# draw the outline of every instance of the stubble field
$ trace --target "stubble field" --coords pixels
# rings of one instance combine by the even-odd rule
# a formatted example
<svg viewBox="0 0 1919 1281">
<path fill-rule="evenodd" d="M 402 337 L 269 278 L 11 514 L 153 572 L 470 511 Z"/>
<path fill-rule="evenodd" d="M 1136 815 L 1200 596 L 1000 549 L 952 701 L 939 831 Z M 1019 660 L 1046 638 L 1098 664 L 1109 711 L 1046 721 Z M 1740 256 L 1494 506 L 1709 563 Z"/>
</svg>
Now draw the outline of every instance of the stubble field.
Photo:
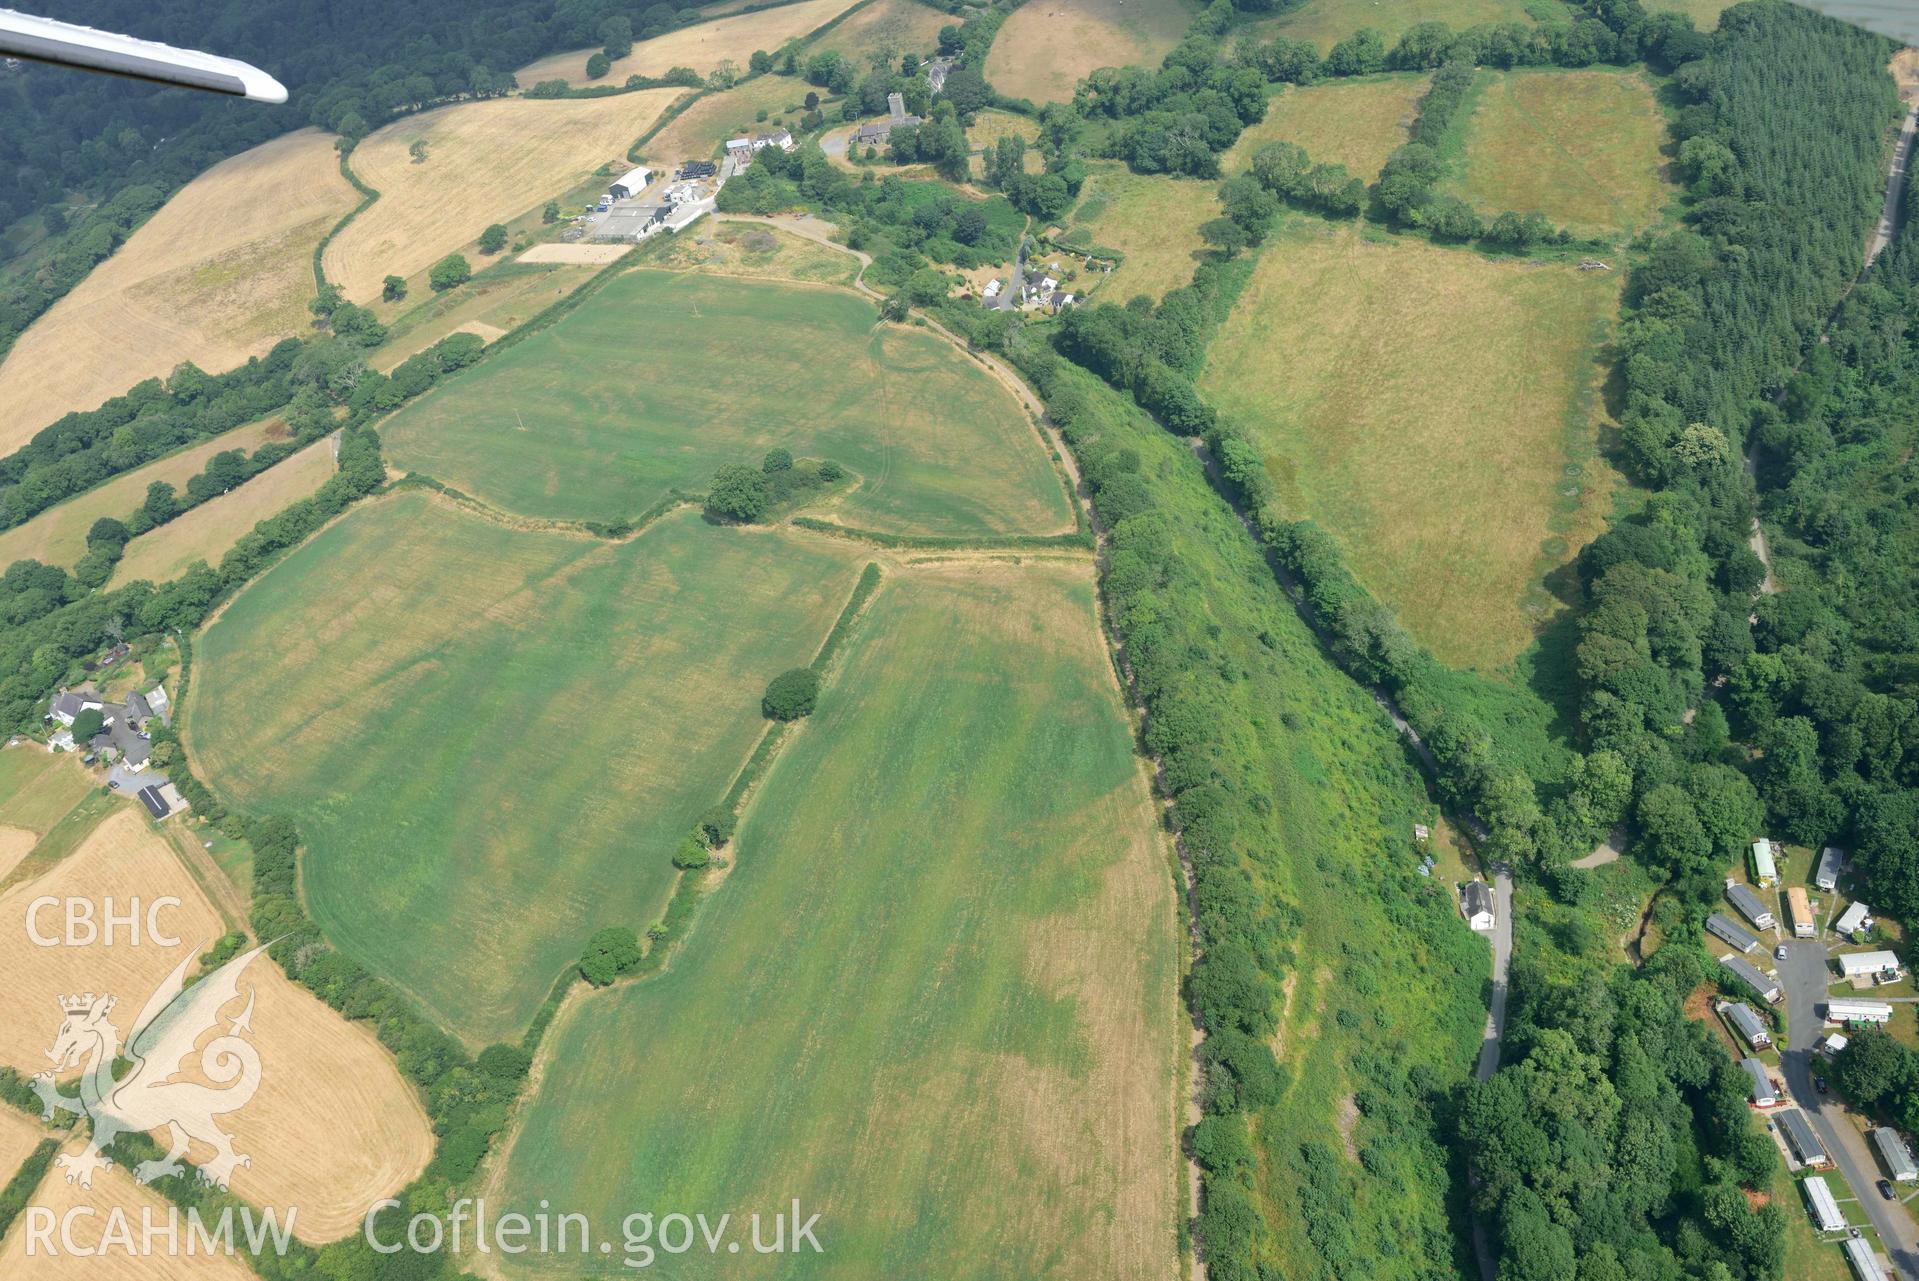
<svg viewBox="0 0 1919 1281">
<path fill-rule="evenodd" d="M 309 328 L 313 246 L 359 198 L 339 172 L 331 136 L 306 128 L 222 161 L 187 185 L 21 336 L 0 365 L 0 454 L 11 452 L 67 412 L 92 409 L 149 377 L 163 377 L 187 360 L 210 372 L 223 372 Z"/>
<path fill-rule="evenodd" d="M 1372 0 L 1306 0 L 1301 4 L 1250 28 L 1258 39 L 1267 40 L 1280 36 L 1311 41 L 1323 54 L 1340 40 L 1367 26 L 1380 32 L 1389 49 L 1407 29 L 1426 21 L 1443 21 L 1457 31 L 1483 23 L 1514 22 L 1532 25 L 1524 0 L 1392 0 L 1391 4 Z"/>
<path fill-rule="evenodd" d="M 753 51 L 775 52 L 790 41 L 808 35 L 851 7 L 854 0 L 801 0 L 795 3 L 757 12 L 723 17 L 635 43 L 631 54 L 613 61 L 607 74 L 597 80 L 588 80 L 585 63 L 599 49 L 589 48 L 552 55 L 520 68 L 515 74 L 520 85 L 528 88 L 543 81 L 561 79 L 572 85 L 603 84 L 620 85 L 631 75 L 661 76 L 675 67 L 687 66 L 704 76 L 729 61 L 744 73 Z"/>
<path fill-rule="evenodd" d="M 1096 69 L 1134 65 L 1157 71 L 1161 59 L 1181 40 L 1191 22 L 1195 11 L 1180 0 L 1088 0 L 1036 0 L 1013 11 L 995 37 L 984 68 L 986 79 L 1001 93 L 1039 103 L 1070 100 L 1079 81 Z"/>
<path fill-rule="evenodd" d="M 1305 87 L 1289 86 L 1271 98 L 1264 120 L 1247 128 L 1220 163 L 1228 175 L 1247 171 L 1258 149 L 1274 141 L 1301 145 L 1315 163 L 1342 163 L 1356 178 L 1372 183 L 1392 151 L 1405 142 L 1430 78 L 1424 74 L 1395 75 L 1326 81 Z"/>
<path fill-rule="evenodd" d="M 548 1037 L 550 1061 L 504 1169 L 505 1196 L 519 1203 L 545 1196 L 601 1219 L 635 1204 L 770 1213 L 794 1197 L 819 1214 L 826 1255 L 684 1257 L 678 1275 L 1160 1277 L 1177 1274 L 1173 1065 L 1181 1046 L 1172 876 L 1095 621 L 1091 577 L 1083 566 L 912 567 L 887 578 L 810 720 L 784 751 L 750 806 L 735 843 L 736 862 L 662 975 L 575 1003 Z"/>
</svg>

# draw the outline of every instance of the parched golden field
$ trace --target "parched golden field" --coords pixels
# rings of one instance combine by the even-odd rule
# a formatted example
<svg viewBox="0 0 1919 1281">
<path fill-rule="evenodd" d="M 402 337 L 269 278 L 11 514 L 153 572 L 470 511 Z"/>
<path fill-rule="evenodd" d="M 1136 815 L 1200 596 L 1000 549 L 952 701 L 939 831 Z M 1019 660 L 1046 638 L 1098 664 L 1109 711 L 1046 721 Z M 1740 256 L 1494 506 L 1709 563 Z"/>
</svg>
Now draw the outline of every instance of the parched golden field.
<svg viewBox="0 0 1919 1281">
<path fill-rule="evenodd" d="M 635 44 L 630 54 L 612 62 L 608 74 L 595 81 L 586 77 L 586 63 L 598 49 L 589 48 L 551 55 L 520 68 L 515 74 L 520 85 L 529 88 L 538 83 L 558 79 L 573 85 L 601 84 L 620 85 L 631 75 L 659 76 L 676 67 L 688 67 L 704 75 L 731 61 L 744 73 L 753 51 L 775 52 L 791 40 L 805 37 L 851 7 L 855 0 L 801 0 L 797 3 L 752 13 L 740 14 L 679 29 Z"/>
<path fill-rule="evenodd" d="M 0 821 L 6 828 L 42 837 L 60 821 L 92 786 L 90 777 L 71 753 L 50 753 L 37 743 L 27 742 L 14 749 L 0 749 Z"/>
<path fill-rule="evenodd" d="M 91 409 L 149 377 L 163 377 L 187 360 L 210 372 L 224 372 L 309 327 L 306 304 L 313 292 L 311 250 L 359 197 L 340 174 L 330 136 L 305 128 L 218 163 L 183 188 L 106 260 L 24 332 L 0 365 L 0 453 L 10 453 L 66 412 Z"/>
<path fill-rule="evenodd" d="M 858 272 L 858 262 L 849 253 L 782 231 L 771 225 L 744 220 L 724 219 L 710 223 L 707 235 L 698 239 L 676 236 L 661 244 L 652 263 L 678 270 L 696 270 L 708 273 L 851 286 Z"/>
<path fill-rule="evenodd" d="M 1090 247 L 1103 247 L 1125 255 L 1122 264 L 1101 284 L 1098 277 L 1084 277 L 1067 285 L 1071 292 L 1081 292 L 1097 283 L 1104 302 L 1123 302 L 1140 293 L 1158 297 L 1191 281 L 1204 246 L 1198 228 L 1220 213 L 1215 183 L 1156 175 L 1140 175 L 1116 166 L 1099 168 L 1088 176 L 1082 188 L 1080 202 L 1065 223 L 1068 234 L 1084 229 L 1090 236 Z"/>
<path fill-rule="evenodd" d="M 1210 351 L 1201 385 L 1225 418 L 1244 426 L 1262 446 L 1286 516 L 1317 520 L 1344 544 L 1355 571 L 1444 662 L 1490 669 L 1512 660 L 1530 644 L 1542 608 L 1536 585 L 1600 529 L 1612 478 L 1593 454 L 1601 350 L 1621 285 L 1616 273 L 1579 273 L 1571 264 L 1498 261 L 1405 238 L 1382 242 L 1316 222 L 1294 224 L 1271 243 Z"/>
<path fill-rule="evenodd" d="M 232 490 L 129 542 L 110 582 L 123 583 L 144 579 L 157 583 L 170 581 L 199 559 L 216 565 L 228 549 L 260 521 L 276 514 L 292 502 L 316 492 L 336 471 L 331 438 L 324 438 L 308 446 Z"/>
<path fill-rule="evenodd" d="M 257 1206 L 298 1207 L 298 1233 L 316 1243 L 345 1236 L 356 1227 L 371 1204 L 416 1177 L 432 1156 L 432 1130 L 415 1094 L 369 1031 L 347 1022 L 285 977 L 264 955 L 249 963 L 240 981 L 241 996 L 253 995 L 252 1041 L 261 1054 L 262 1076 L 258 1093 L 222 1120 L 238 1151 L 254 1159 L 233 1173 L 232 1191 Z M 123 1035 L 148 996 L 182 959 L 197 956 L 230 927 L 173 850 L 136 807 L 127 806 L 106 818 L 68 859 L 0 898 L 0 951 L 10 980 L 0 992 L 0 1062 L 30 1073 L 47 1065 L 43 1054 L 60 1022 L 55 997 L 77 991 L 103 992 L 119 998 L 114 1023 Z M 86 897 L 102 912 L 108 899 L 123 913 L 130 902 L 150 904 L 169 896 L 179 904 L 161 909 L 156 923 L 178 942 L 170 946 L 144 934 L 130 943 L 123 928 L 111 945 L 38 947 L 27 934 L 28 905 L 43 895 Z M 59 912 L 43 908 L 36 918 L 42 935 L 60 932 Z M 179 1076 L 214 1086 L 190 1055 Z M 195 1144 L 186 1159 L 204 1161 L 213 1153 Z"/>
<path fill-rule="evenodd" d="M 1405 142 L 1417 112 L 1418 101 L 1428 88 L 1427 74 L 1395 74 L 1372 77 L 1325 81 L 1305 87 L 1289 86 L 1271 98 L 1263 121 L 1246 129 L 1222 159 L 1222 169 L 1231 175 L 1245 171 L 1260 148 L 1275 141 L 1301 145 L 1315 163 L 1341 163 L 1358 179 L 1371 183 L 1392 151 Z"/>
<path fill-rule="evenodd" d="M 1195 11 L 1181 0 L 1060 0 L 1035 0 L 1016 9 L 1005 21 L 992 44 L 984 70 L 986 78 L 1000 93 L 1038 103 L 1070 100 L 1078 82 L 1095 69 L 1136 65 L 1152 71 L 1185 34 Z"/>
<path fill-rule="evenodd" d="M 466 248 L 488 225 L 515 217 L 592 174 L 602 164 L 624 167 L 626 150 L 684 90 L 668 88 L 585 100 L 496 99 L 465 103 L 398 120 L 372 134 L 355 149 L 350 162 L 356 174 L 382 196 L 330 241 L 323 260 L 326 274 L 351 300 L 365 302 L 378 297 L 386 274 L 410 277 L 448 254 Z M 409 151 L 416 141 L 426 143 L 426 161 L 415 164 Z"/>
<path fill-rule="evenodd" d="M 161 481 L 181 490 L 191 477 L 201 472 L 212 455 L 239 447 L 250 454 L 265 442 L 287 439 L 290 433 L 283 420 L 268 419 L 232 431 L 157 460 L 43 512 L 21 525 L 0 534 L 0 569 L 22 558 L 70 568 L 86 552 L 85 537 L 94 522 L 104 516 L 123 520 L 142 504 L 148 486 Z"/>
<path fill-rule="evenodd" d="M 129 1172 L 117 1164 L 94 1174 L 90 1190 L 67 1182 L 61 1169 L 51 1167 L 27 1205 L 47 1210 L 55 1217 L 51 1239 L 38 1241 L 29 1255 L 26 1224 L 28 1211 L 0 1247 L 0 1276 L 28 1281 L 254 1281 L 254 1273 L 236 1255 L 187 1251 L 184 1220 L 179 1250 L 139 1251 L 139 1227 L 147 1213 L 158 1226 L 166 1223 L 170 1204 L 156 1191 L 138 1186 Z M 133 1232 L 130 1245 L 122 1238 L 104 1240 L 117 1212 Z M 84 1144 L 76 1138 L 62 1148 L 63 1153 L 77 1153 Z M 62 1224 L 70 1226 L 70 1252 L 59 1231 Z M 235 1238 L 240 1240 L 240 1224 L 236 1217 Z"/>
<path fill-rule="evenodd" d="M 1535 212 L 1578 232 L 1629 235 L 1650 227 L 1674 192 L 1663 177 L 1661 148 L 1665 124 L 1650 83 L 1635 70 L 1526 70 L 1495 74 L 1479 93 L 1465 131 L 1462 172 L 1447 186 L 1483 212 Z"/>
<path fill-rule="evenodd" d="M 664 125 L 641 149 L 650 164 L 674 165 L 686 160 L 715 157 L 727 139 L 766 127 L 755 120 L 759 111 L 768 111 L 769 121 L 789 112 L 798 114 L 809 87 L 788 77 L 760 76 L 723 93 L 707 95 L 694 101 L 686 110 Z"/>
<path fill-rule="evenodd" d="M 41 1127 L 28 1118 L 25 1114 L 7 1107 L 0 1109 L 0 1186 L 10 1179 L 46 1134 Z"/>
<path fill-rule="evenodd" d="M 897 70 L 902 54 L 911 53 L 926 56 L 936 51 L 939 28 L 957 21 L 953 15 L 916 0 L 878 0 L 852 13 L 808 47 L 808 52 L 835 51 L 858 63 L 863 69 L 870 64 L 869 57 Z"/>
<path fill-rule="evenodd" d="M 1532 23 L 1523 0 L 1384 0 L 1307 0 L 1296 8 L 1260 22 L 1249 29 L 1256 38 L 1266 41 L 1278 36 L 1311 41 L 1324 53 L 1340 40 L 1367 26 L 1379 31 L 1389 48 L 1408 29 L 1425 21 L 1444 21 L 1457 30 L 1483 23 L 1508 22 Z"/>
</svg>

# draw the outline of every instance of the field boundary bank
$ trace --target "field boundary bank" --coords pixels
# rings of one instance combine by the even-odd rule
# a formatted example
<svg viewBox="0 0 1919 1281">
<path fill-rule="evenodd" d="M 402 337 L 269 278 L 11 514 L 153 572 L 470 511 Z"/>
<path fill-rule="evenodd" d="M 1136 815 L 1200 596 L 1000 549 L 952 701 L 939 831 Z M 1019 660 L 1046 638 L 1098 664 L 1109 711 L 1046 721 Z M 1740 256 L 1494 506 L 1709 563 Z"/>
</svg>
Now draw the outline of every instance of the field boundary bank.
<svg viewBox="0 0 1919 1281">
<path fill-rule="evenodd" d="M 360 203 L 344 215 L 321 239 L 313 251 L 312 263 L 316 289 L 316 298 L 323 297 L 331 286 L 325 275 L 323 263 L 324 254 L 335 238 L 351 223 L 381 198 L 381 193 L 361 179 L 352 169 L 349 162 L 351 153 L 357 145 L 357 141 L 341 150 L 338 165 L 340 173 L 362 197 Z"/>
<path fill-rule="evenodd" d="M 651 507 L 633 517 L 614 522 L 603 522 L 534 517 L 496 506 L 447 484 L 428 474 L 410 471 L 389 485 L 382 494 L 422 492 L 443 500 L 448 504 L 503 528 L 534 534 L 552 534 L 600 542 L 621 543 L 632 541 L 661 519 L 677 510 L 700 505 L 701 499 L 675 489 Z"/>
<path fill-rule="evenodd" d="M 1054 535 L 1010 535 L 997 538 L 974 539 L 892 534 L 844 525 L 815 517 L 796 515 L 785 522 L 788 526 L 823 535 L 866 544 L 888 550 L 905 551 L 1000 553 L 1027 551 L 1077 551 L 1091 554 L 1091 535 L 1076 532 Z"/>
</svg>

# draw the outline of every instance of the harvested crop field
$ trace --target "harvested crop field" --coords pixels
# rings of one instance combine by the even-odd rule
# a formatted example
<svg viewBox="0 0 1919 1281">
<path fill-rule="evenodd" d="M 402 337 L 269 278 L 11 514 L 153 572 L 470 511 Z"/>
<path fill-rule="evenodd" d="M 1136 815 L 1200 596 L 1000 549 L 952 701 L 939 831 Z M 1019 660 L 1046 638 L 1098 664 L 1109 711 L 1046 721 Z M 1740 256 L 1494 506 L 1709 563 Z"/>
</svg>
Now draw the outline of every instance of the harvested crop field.
<svg viewBox="0 0 1919 1281">
<path fill-rule="evenodd" d="M 1082 565 L 911 567 L 888 577 L 857 627 L 813 717 L 783 750 L 740 825 L 736 861 L 662 974 L 573 1003 L 549 1034 L 541 1084 L 504 1164 L 502 1198 L 523 1206 L 543 1196 L 598 1217 L 622 1206 L 706 1204 L 767 1213 L 795 1198 L 820 1217 L 824 1256 L 804 1252 L 740 1271 L 738 1259 L 689 1255 L 677 1261 L 680 1276 L 976 1276 L 1158 1278 L 1178 1275 L 1174 1064 L 1185 1043 L 1177 1003 L 1177 924 L 1169 866 L 1095 619 L 1091 576 Z"/>
<path fill-rule="evenodd" d="M 37 1241 L 29 1254 L 26 1223 L 33 1210 L 28 1209 L 0 1247 L 0 1276 L 38 1281 L 254 1281 L 255 1274 L 237 1254 L 188 1252 L 185 1220 L 181 1223 L 179 1250 L 170 1252 L 162 1246 L 143 1252 L 138 1250 L 140 1225 L 147 1214 L 163 1230 L 171 1205 L 156 1191 L 136 1185 L 130 1173 L 117 1165 L 94 1174 L 91 1190 L 67 1183 L 61 1170 L 51 1167 L 27 1206 L 41 1208 L 53 1214 L 51 1237 Z M 105 1238 L 110 1227 L 117 1222 L 130 1229 L 132 1237 Z M 62 1150 L 65 1154 L 79 1151 L 83 1142 L 72 1139 Z M 240 1221 L 235 1215 L 235 1240 L 242 1240 Z M 61 1225 L 69 1227 L 70 1242 L 62 1242 Z"/>
<path fill-rule="evenodd" d="M 309 328 L 313 247 L 359 198 L 339 172 L 331 136 L 305 128 L 221 162 L 188 184 L 77 286 L 27 329 L 0 364 L 0 453 L 10 453 L 56 419 L 71 411 L 90 410 L 147 378 L 163 377 L 187 360 L 209 372 L 223 372 Z"/>
<path fill-rule="evenodd" d="M 1179 0 L 1066 0 L 1036 0 L 1013 11 L 995 37 L 983 73 L 999 93 L 1040 103 L 1070 100 L 1079 81 L 1096 69 L 1134 65 L 1156 71 L 1162 58 L 1179 42 L 1192 22 L 1195 10 Z"/>
<path fill-rule="evenodd" d="M 47 1133 L 26 1115 L 9 1107 L 0 1107 L 0 1187 L 4 1187 Z"/>
<path fill-rule="evenodd" d="M 378 299 L 386 274 L 412 277 L 449 253 L 465 249 L 490 224 L 512 219 L 591 175 L 603 163 L 623 168 L 627 149 L 684 90 L 668 88 L 587 100 L 492 99 L 442 108 L 398 120 L 376 131 L 356 147 L 349 163 L 360 179 L 382 193 L 379 200 L 352 221 L 328 245 L 323 262 L 328 277 L 354 302 Z M 415 142 L 425 143 L 426 159 L 416 164 L 409 152 Z"/>
<path fill-rule="evenodd" d="M 885 53 L 884 63 L 896 69 L 906 52 L 926 57 L 937 51 L 939 28 L 954 23 L 954 15 L 916 0 L 876 0 L 846 17 L 807 48 L 808 54 L 832 50 L 865 66 L 868 57 Z"/>
<path fill-rule="evenodd" d="M 1457 31 L 1483 23 L 1514 22 L 1532 25 L 1525 0 L 1395 0 L 1383 4 L 1376 0 L 1309 0 L 1282 14 L 1259 22 L 1249 29 L 1262 42 L 1280 36 L 1311 41 L 1324 53 L 1340 40 L 1367 26 L 1379 31 L 1389 49 L 1409 28 L 1426 21 L 1443 21 Z"/>
<path fill-rule="evenodd" d="M 1310 86 L 1288 86 L 1270 99 L 1266 118 L 1245 130 L 1220 163 L 1227 174 L 1246 172 L 1259 148 L 1276 141 L 1301 145 L 1315 163 L 1342 164 L 1356 177 L 1369 183 L 1376 179 L 1390 153 L 1405 142 L 1430 78 L 1423 74 L 1399 74 L 1383 76 L 1324 81 Z"/>
<path fill-rule="evenodd" d="M 778 124 L 796 125 L 808 86 L 791 78 L 769 75 L 755 78 L 725 92 L 704 95 L 663 126 L 642 148 L 643 156 L 654 166 L 672 166 L 690 159 L 714 158 L 721 154 L 725 140 Z M 755 119 L 761 110 L 769 112 L 769 120 L 763 123 Z"/>
<path fill-rule="evenodd" d="M 1220 213 L 1215 183 L 1154 175 L 1138 175 L 1122 168 L 1098 168 L 1084 181 L 1078 206 L 1068 218 L 1062 243 L 1069 248 L 1110 250 L 1124 256 L 1121 265 L 1102 281 L 1090 276 L 1066 283 L 1067 290 L 1078 293 L 1096 284 L 1104 302 L 1123 302 L 1141 293 L 1156 298 L 1191 282 L 1204 248 L 1198 228 Z"/>
<path fill-rule="evenodd" d="M 85 537 L 94 522 L 102 517 L 127 518 L 140 506 L 151 483 L 166 482 L 181 491 L 191 477 L 201 472 L 214 454 L 237 448 L 251 454 L 261 444 L 291 437 L 285 422 L 271 418 L 206 440 L 113 479 L 0 534 L 0 569 L 22 558 L 69 568 L 86 553 Z"/>
<path fill-rule="evenodd" d="M 699 814 L 718 800 L 762 732 L 758 693 L 773 674 L 810 660 L 858 578 L 861 548 L 838 540 L 706 526 L 693 512 L 669 516 L 625 544 L 502 526 L 438 499 L 411 492 L 357 510 L 303 546 L 236 598 L 203 634 L 188 710 L 189 739 L 210 784 L 251 811 L 292 816 L 308 842 L 303 879 L 312 912 L 346 953 L 404 986 L 451 1029 L 477 1044 L 516 1036 L 594 928 L 651 920 L 671 883 L 670 855 Z"/>
<path fill-rule="evenodd" d="M 0 824 L 42 836 L 52 829 L 94 785 L 89 775 L 71 753 L 50 753 L 37 743 L 26 743 L 16 748 L 0 750 Z"/>
<path fill-rule="evenodd" d="M 550 242 L 530 247 L 519 256 L 517 262 L 530 264 L 605 265 L 614 262 L 631 250 L 631 244 L 605 244 Z"/>
<path fill-rule="evenodd" d="M 916 329 L 879 324 L 873 303 L 847 290 L 640 269 L 617 277 L 565 318 L 397 413 L 384 432 L 388 460 L 516 513 L 544 518 L 610 521 L 637 516 L 676 491 L 702 493 L 719 465 L 757 462 L 771 446 L 837 461 L 859 478 L 831 515 L 844 524 L 892 533 L 967 536 L 1068 532 L 1073 524 L 1065 493 L 1024 410 L 1004 388 L 945 341 Z"/>
<path fill-rule="evenodd" d="M 1340 539 L 1356 572 L 1443 661 L 1460 666 L 1498 667 L 1524 650 L 1550 606 L 1538 583 L 1600 529 L 1612 475 L 1594 455 L 1600 349 L 1617 306 L 1619 279 L 1612 273 L 1580 273 L 1569 264 L 1505 262 L 1402 238 L 1383 243 L 1317 222 L 1294 224 L 1266 248 L 1250 283 L 1211 348 L 1201 385 L 1225 418 L 1243 426 L 1262 444 L 1286 515 L 1317 520 Z M 1506 356 L 1520 349 L 1529 359 L 1517 367 Z"/>
<path fill-rule="evenodd" d="M 336 471 L 332 438 L 322 438 L 233 489 L 129 542 L 111 581 L 118 584 L 145 579 L 159 584 L 173 580 L 199 559 L 216 566 L 227 551 L 261 521 L 279 513 L 290 504 L 317 491 Z"/>
<path fill-rule="evenodd" d="M 730 61 L 744 74 L 753 51 L 776 52 L 789 41 L 807 36 L 851 7 L 855 0 L 801 0 L 797 3 L 697 24 L 636 43 L 628 56 L 613 61 L 607 74 L 597 80 L 588 80 L 585 64 L 598 49 L 590 48 L 552 55 L 520 68 L 515 74 L 520 85 L 529 88 L 544 81 L 559 79 L 571 85 L 603 84 L 620 85 L 631 75 L 661 76 L 675 67 L 688 66 L 703 76 Z"/>
<path fill-rule="evenodd" d="M 1630 236 L 1651 226 L 1674 193 L 1662 176 L 1663 116 L 1647 78 L 1631 70 L 1526 70 L 1486 74 L 1465 129 L 1461 173 L 1448 187 L 1483 212 L 1536 212 L 1579 233 Z"/>
</svg>

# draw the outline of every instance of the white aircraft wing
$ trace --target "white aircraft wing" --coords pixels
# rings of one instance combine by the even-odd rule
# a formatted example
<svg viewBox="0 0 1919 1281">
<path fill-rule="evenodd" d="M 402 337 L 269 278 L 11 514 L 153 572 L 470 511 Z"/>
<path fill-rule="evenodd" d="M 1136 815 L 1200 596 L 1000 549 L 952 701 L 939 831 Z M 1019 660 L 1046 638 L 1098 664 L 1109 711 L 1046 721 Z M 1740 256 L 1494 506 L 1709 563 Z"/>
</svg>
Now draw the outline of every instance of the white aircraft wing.
<svg viewBox="0 0 1919 1281">
<path fill-rule="evenodd" d="M 244 62 L 16 12 L 0 8 L 0 55 L 247 98 L 255 101 L 278 104 L 287 101 L 287 90 L 272 76 Z"/>
</svg>

